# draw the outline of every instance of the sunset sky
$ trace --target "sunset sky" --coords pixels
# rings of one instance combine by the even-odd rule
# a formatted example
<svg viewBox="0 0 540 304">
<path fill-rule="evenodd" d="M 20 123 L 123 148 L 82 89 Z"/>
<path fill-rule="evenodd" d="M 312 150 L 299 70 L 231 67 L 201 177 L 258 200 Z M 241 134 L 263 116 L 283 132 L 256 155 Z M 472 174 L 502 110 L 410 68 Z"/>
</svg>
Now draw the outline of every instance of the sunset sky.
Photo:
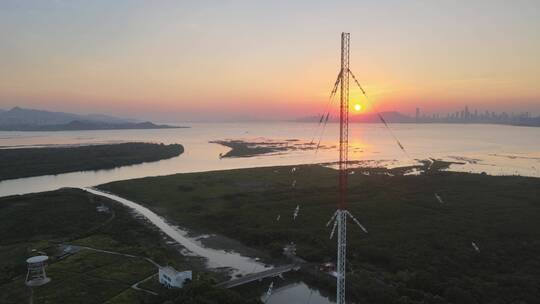
<svg viewBox="0 0 540 304">
<path fill-rule="evenodd" d="M 457 111 L 467 104 L 472 109 L 515 112 L 529 111 L 540 115 L 540 1 L 495 1 L 235 1 L 44 1 L 1 0 L 0 5 L 0 110 L 17 106 L 82 113 L 102 113 L 167 122 L 242 116 L 285 119 L 316 114 L 324 105 L 339 68 L 339 45 L 341 31 L 351 32 L 351 68 L 381 110 L 396 110 L 410 114 L 418 107 L 427 112 Z M 352 100 L 359 100 L 358 90 L 352 90 Z"/>
</svg>

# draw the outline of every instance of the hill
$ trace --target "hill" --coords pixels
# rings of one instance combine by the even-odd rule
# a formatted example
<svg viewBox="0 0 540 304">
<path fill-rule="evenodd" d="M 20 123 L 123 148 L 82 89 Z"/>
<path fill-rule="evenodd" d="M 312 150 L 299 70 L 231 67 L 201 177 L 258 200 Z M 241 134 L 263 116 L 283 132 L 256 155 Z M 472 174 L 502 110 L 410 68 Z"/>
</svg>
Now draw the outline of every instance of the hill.
<svg viewBox="0 0 540 304">
<path fill-rule="evenodd" d="M 147 129 L 170 128 L 178 128 L 174 126 L 153 124 L 152 122 L 143 122 L 131 119 L 126 119 L 100 114 L 81 115 L 77 114 L 61 112 L 54 112 L 32 109 L 27 109 L 15 107 L 7 111 L 0 110 L 0 131 L 53 131 L 76 130 L 98 130 L 121 129 Z"/>
</svg>

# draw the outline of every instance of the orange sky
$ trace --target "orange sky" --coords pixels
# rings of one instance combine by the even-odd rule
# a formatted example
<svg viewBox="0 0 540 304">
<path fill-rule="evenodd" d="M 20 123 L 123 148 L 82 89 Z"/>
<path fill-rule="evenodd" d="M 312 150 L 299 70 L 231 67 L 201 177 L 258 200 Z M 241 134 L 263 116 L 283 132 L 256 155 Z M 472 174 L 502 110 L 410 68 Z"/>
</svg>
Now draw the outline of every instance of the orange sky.
<svg viewBox="0 0 540 304">
<path fill-rule="evenodd" d="M 455 111 L 465 106 L 496 111 L 531 111 L 540 115 L 540 4 L 536 1 L 469 1 L 460 5 L 454 1 L 410 1 L 405 5 L 397 1 L 322 3 L 310 1 L 261 3 L 250 1 L 235 1 L 214 4 L 194 3 L 115 1 L 9 1 L 0 3 L 0 108 L 19 106 L 84 113 L 97 112 L 163 121 L 243 116 L 270 118 L 291 118 L 311 115 L 321 111 L 338 71 L 340 31 L 351 32 L 351 67 L 380 110 L 396 110 L 412 114 L 417 106 L 427 112 Z M 352 90 L 353 102 L 360 99 L 358 90 Z"/>
</svg>

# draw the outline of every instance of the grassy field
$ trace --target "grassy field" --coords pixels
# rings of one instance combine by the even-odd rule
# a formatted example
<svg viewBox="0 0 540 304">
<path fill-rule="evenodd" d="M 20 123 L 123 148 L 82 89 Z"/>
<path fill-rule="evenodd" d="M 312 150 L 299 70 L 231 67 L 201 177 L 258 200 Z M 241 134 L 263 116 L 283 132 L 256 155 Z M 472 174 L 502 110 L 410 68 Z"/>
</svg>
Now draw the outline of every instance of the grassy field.
<svg viewBox="0 0 540 304">
<path fill-rule="evenodd" d="M 350 222 L 348 232 L 349 299 L 370 303 L 534 303 L 540 296 L 540 179 L 512 176 L 489 176 L 485 175 L 431 171 L 420 175 L 400 175 L 404 170 L 358 169 L 350 178 L 349 205 L 351 212 L 370 230 L 368 235 Z M 325 225 L 335 210 L 337 179 L 336 171 L 318 166 L 300 166 L 293 176 L 290 167 L 259 168 L 173 175 L 116 182 L 99 187 L 143 204 L 174 222 L 201 233 L 219 233 L 278 256 L 283 246 L 292 241 L 297 243 L 298 255 L 312 262 L 335 261 L 335 241 L 328 238 L 330 231 Z M 315 276 L 309 279 L 329 290 L 334 289 L 324 277 L 319 280 Z M 293 210 L 300 204 L 300 214 L 295 222 L 292 218 Z M 472 241 L 478 245 L 480 253 L 473 248 Z M 442 204 L 436 199 L 435 192 L 443 200 Z M 297 179 L 296 189 L 290 185 Z"/>
<path fill-rule="evenodd" d="M 126 208 L 104 198 L 76 189 L 64 189 L 56 191 L 0 198 L 0 304 L 28 303 L 30 291 L 24 284 L 26 272 L 25 259 L 42 251 L 49 255 L 51 259 L 46 273 L 52 278 L 51 283 L 33 289 L 35 304 L 48 303 L 116 304 L 137 303 L 141 304 L 168 303 L 185 303 L 186 293 L 190 292 L 201 299 L 198 303 L 219 303 L 201 293 L 200 286 L 204 285 L 212 293 L 238 300 L 238 295 L 229 291 L 213 288 L 211 282 L 217 278 L 215 274 L 205 271 L 204 266 L 199 259 L 181 256 L 176 249 L 165 244 L 162 235 L 151 226 L 135 219 Z M 191 269 L 201 279 L 183 291 L 174 291 L 166 290 L 156 283 L 156 279 L 149 285 L 159 296 L 132 289 L 131 285 L 156 273 L 158 269 L 142 257 L 148 257 L 161 265 L 170 265 L 178 269 Z M 63 259 L 58 258 L 61 252 L 57 244 L 71 244 L 139 256 L 141 257 L 128 257 L 84 249 Z M 103 203 L 111 208 L 111 213 L 98 213 L 95 208 Z M 249 303 L 241 300 L 222 303 Z"/>
<path fill-rule="evenodd" d="M 11 179 L 34 176 L 57 174 L 70 172 L 90 170 L 109 169 L 116 167 L 160 160 L 170 158 L 182 154 L 184 150 L 183 146 L 178 144 L 167 145 L 148 143 L 124 143 L 120 144 L 95 145 L 71 147 L 29 148 L 11 149 L 0 149 L 0 159 L 2 159 L 2 166 L 0 166 L 0 180 Z"/>
</svg>

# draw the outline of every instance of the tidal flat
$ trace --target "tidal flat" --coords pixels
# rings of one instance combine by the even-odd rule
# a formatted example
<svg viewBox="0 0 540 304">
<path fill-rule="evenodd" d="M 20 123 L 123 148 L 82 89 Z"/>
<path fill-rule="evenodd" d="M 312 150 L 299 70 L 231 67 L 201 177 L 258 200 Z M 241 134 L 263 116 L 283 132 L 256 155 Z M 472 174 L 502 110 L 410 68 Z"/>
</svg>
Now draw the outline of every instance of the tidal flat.
<svg viewBox="0 0 540 304">
<path fill-rule="evenodd" d="M 282 154 L 294 151 L 305 151 L 336 148 L 336 146 L 329 146 L 321 145 L 313 141 L 309 142 L 301 141 L 298 139 L 287 139 L 280 141 L 281 140 L 263 139 L 256 140 L 246 140 L 234 139 L 210 141 L 210 143 L 219 144 L 231 149 L 225 153 L 220 155 L 220 158 L 243 158 L 266 155 L 275 155 Z"/>
</svg>

